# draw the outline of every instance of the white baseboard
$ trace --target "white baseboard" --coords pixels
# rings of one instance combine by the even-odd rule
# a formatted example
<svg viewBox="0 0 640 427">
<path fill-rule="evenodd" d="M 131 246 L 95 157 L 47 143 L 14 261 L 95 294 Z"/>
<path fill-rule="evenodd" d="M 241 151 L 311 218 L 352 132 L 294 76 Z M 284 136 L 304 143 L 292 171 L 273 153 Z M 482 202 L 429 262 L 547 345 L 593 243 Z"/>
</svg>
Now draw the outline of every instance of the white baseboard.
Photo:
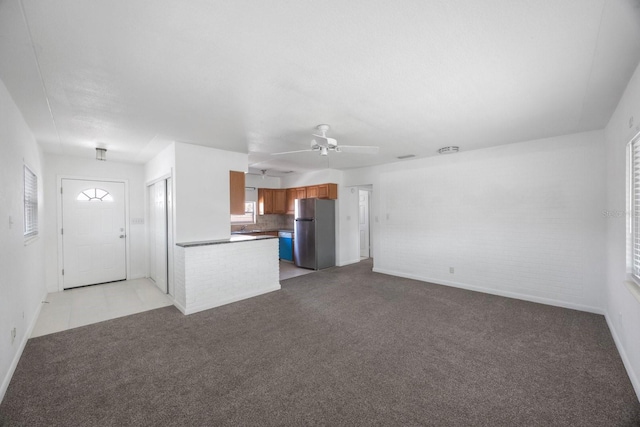
<svg viewBox="0 0 640 427">
<path fill-rule="evenodd" d="M 373 271 L 379 273 L 406 278 L 427 282 L 435 284 L 470 290 L 494 295 L 517 299 L 554 306 L 605 315 L 605 310 L 601 308 L 578 304 L 547 298 L 518 293 L 471 285 L 459 282 L 445 281 L 390 270 L 373 267 Z"/>
<path fill-rule="evenodd" d="M 5 376 L 0 387 L 0 403 L 3 400 L 13 375 L 16 369 L 23 352 L 36 324 L 43 305 L 42 301 L 46 301 L 48 292 L 45 290 L 36 309 L 33 317 L 20 343 L 19 347 Z"/>
<path fill-rule="evenodd" d="M 608 313 L 604 314 L 608 326 L 622 360 L 627 373 L 635 392 L 638 399 L 640 402 L 640 382 L 637 375 L 632 366 L 623 346 L 621 341 L 611 320 Z"/>
<path fill-rule="evenodd" d="M 276 291 L 282 289 L 279 281 L 277 284 L 264 288 L 244 294 L 235 296 L 231 298 L 201 305 L 192 306 L 187 309 L 185 308 L 183 309 L 178 305 L 175 306 L 186 315 L 187 315 L 206 310 L 239 301 L 257 296 L 271 292 Z"/>
<path fill-rule="evenodd" d="M 172 295 L 168 294 L 167 295 L 167 296 L 178 310 L 184 314 L 186 314 L 185 311 L 186 310 L 184 306 L 177 301 Z"/>
</svg>

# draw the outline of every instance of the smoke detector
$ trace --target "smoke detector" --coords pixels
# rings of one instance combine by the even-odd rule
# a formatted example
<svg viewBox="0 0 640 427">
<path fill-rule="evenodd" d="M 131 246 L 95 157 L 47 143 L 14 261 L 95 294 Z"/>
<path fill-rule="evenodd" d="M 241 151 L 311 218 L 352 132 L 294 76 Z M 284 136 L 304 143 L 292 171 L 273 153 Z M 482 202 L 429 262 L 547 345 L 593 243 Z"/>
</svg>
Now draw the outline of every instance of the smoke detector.
<svg viewBox="0 0 640 427">
<path fill-rule="evenodd" d="M 459 147 L 457 146 L 448 146 L 446 147 L 440 148 L 438 151 L 439 154 L 450 154 L 455 153 L 459 151 Z"/>
</svg>

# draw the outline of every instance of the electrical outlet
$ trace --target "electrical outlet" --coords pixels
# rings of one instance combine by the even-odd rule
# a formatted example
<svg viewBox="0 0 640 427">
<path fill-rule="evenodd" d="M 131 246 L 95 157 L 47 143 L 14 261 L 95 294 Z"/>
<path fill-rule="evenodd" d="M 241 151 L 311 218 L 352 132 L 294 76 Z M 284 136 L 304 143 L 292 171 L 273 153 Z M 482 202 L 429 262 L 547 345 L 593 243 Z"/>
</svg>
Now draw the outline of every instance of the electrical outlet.
<svg viewBox="0 0 640 427">
<path fill-rule="evenodd" d="M 450 267 L 449 270 L 450 273 L 453 274 L 454 274 L 454 267 Z"/>
<path fill-rule="evenodd" d="M 15 340 L 16 336 L 16 327 L 14 327 L 11 331 L 11 344 L 13 344 Z"/>
</svg>

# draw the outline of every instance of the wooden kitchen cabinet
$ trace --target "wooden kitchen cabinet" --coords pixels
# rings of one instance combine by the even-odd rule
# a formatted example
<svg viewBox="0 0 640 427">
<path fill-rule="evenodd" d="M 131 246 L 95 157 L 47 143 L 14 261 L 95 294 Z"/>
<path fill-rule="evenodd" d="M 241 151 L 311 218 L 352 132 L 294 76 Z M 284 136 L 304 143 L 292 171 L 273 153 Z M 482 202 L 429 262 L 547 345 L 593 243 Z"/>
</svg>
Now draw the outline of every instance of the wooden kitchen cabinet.
<svg viewBox="0 0 640 427">
<path fill-rule="evenodd" d="M 337 199 L 337 184 L 323 184 L 317 186 L 318 190 L 318 198 L 327 199 Z"/>
<path fill-rule="evenodd" d="M 296 194 L 296 199 L 302 199 L 307 198 L 307 191 L 306 187 L 295 188 Z"/>
<path fill-rule="evenodd" d="M 297 192 L 295 188 L 291 188 L 286 190 L 286 203 L 287 207 L 286 212 L 288 214 L 294 214 L 295 212 L 295 201 L 297 197 Z"/>
<path fill-rule="evenodd" d="M 318 186 L 309 186 L 307 187 L 306 188 L 306 198 L 318 198 Z"/>
<path fill-rule="evenodd" d="M 274 189 L 258 188 L 258 215 L 273 214 L 285 214 L 287 209 L 286 200 L 286 189 Z"/>
<path fill-rule="evenodd" d="M 273 205 L 272 214 L 285 214 L 287 210 L 287 206 L 286 195 L 287 189 L 272 189 L 273 195 Z"/>
<path fill-rule="evenodd" d="M 260 215 L 269 214 L 273 214 L 273 191 L 274 190 L 270 189 L 258 188 L 258 214 Z"/>
<path fill-rule="evenodd" d="M 301 199 L 308 198 L 337 199 L 337 184 L 332 183 L 322 184 L 313 186 L 284 189 L 274 189 L 258 188 L 258 215 L 271 214 L 295 214 L 295 199 Z"/>
<path fill-rule="evenodd" d="M 244 215 L 245 211 L 245 176 L 244 172 L 233 171 L 229 171 L 230 181 L 230 213 L 233 215 Z"/>
</svg>

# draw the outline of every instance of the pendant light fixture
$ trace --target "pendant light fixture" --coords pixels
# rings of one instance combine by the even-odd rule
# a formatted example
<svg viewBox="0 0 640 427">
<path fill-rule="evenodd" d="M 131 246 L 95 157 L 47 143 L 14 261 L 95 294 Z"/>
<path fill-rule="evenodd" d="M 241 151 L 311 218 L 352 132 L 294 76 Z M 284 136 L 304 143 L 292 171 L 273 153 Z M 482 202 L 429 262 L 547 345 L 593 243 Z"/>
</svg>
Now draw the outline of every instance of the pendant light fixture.
<svg viewBox="0 0 640 427">
<path fill-rule="evenodd" d="M 106 154 L 107 150 L 104 148 L 96 148 L 96 160 L 105 161 L 106 161 Z"/>
</svg>

